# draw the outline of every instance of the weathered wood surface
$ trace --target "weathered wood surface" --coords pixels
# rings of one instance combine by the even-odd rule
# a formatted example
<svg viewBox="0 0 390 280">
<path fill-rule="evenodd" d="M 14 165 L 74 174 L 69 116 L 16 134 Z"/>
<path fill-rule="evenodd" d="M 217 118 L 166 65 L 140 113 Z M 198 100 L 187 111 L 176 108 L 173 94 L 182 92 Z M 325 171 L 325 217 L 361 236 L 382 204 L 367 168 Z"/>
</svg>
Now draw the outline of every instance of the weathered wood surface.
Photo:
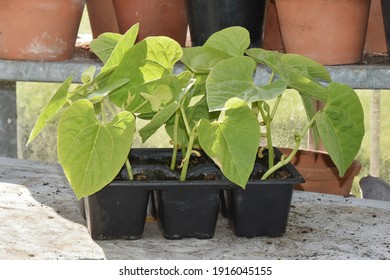
<svg viewBox="0 0 390 280">
<path fill-rule="evenodd" d="M 186 239 L 172 241 L 164 239 L 160 233 L 156 222 L 147 222 L 143 239 L 133 241 L 121 240 L 95 241 L 91 239 L 86 228 L 86 223 L 80 215 L 77 202 L 65 178 L 59 165 L 6 158 L 0 158 L 0 259 L 390 259 L 390 202 L 352 198 L 348 198 L 304 192 L 294 192 L 287 233 L 281 238 L 237 238 L 231 232 L 225 219 L 220 216 L 214 238 L 209 240 Z"/>
</svg>

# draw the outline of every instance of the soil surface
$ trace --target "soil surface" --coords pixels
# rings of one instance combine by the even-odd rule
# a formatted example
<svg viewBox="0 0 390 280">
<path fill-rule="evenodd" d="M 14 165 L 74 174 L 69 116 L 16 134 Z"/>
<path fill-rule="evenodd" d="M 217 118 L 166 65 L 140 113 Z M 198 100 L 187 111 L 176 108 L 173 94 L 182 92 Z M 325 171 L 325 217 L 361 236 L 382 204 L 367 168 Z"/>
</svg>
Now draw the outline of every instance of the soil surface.
<svg viewBox="0 0 390 280">
<path fill-rule="evenodd" d="M 366 65 L 385 65 L 389 64 L 389 58 L 388 54 L 380 53 L 364 52 L 362 58 L 361 64 Z"/>
</svg>

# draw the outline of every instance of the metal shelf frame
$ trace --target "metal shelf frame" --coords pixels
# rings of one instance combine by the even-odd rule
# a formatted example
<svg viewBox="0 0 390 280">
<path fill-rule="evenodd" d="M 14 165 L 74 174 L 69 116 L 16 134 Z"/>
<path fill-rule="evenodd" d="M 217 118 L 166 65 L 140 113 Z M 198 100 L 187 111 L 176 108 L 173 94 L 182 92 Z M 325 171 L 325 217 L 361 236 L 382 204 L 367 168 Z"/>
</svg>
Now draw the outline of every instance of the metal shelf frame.
<svg viewBox="0 0 390 280">
<path fill-rule="evenodd" d="M 17 157 L 17 143 L 16 122 L 17 118 L 16 107 L 16 82 L 20 81 L 29 82 L 41 82 L 60 83 L 72 74 L 75 83 L 81 82 L 81 76 L 84 70 L 93 65 L 99 70 L 103 64 L 97 58 L 93 58 L 85 55 L 75 55 L 71 60 L 50 62 L 46 61 L 0 60 L 0 156 L 13 157 Z M 334 81 L 347 84 L 356 89 L 390 89 L 390 65 L 343 65 L 339 66 L 327 66 L 331 76 Z M 255 83 L 259 84 L 263 84 L 268 81 L 270 74 L 265 68 L 259 66 L 254 77 Z M 177 64 L 174 70 L 180 72 L 183 68 L 183 64 Z"/>
</svg>

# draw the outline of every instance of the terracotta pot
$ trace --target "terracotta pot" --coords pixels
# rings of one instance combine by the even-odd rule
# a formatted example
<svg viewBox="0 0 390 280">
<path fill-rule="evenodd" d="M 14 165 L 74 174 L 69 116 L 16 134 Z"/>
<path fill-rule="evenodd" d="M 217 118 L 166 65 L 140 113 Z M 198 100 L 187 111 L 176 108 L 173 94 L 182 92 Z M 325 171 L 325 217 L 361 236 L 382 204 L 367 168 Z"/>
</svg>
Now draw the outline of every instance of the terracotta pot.
<svg viewBox="0 0 390 280">
<path fill-rule="evenodd" d="M 79 27 L 85 0 L 37 0 L 33 1 L 15 0 L 2 0 L 0 3 L 0 58 L 9 59 L 44 60 L 65 60 L 70 59 L 73 55 Z"/>
<path fill-rule="evenodd" d="M 302 176 L 305 180 L 305 182 L 296 186 L 295 189 L 313 192 L 346 196 L 349 196 L 353 183 L 354 177 L 358 175 L 362 167 L 361 162 L 354 160 L 352 164 L 343 177 L 339 176 L 338 170 L 327 153 L 305 150 L 299 150 L 291 162 Z M 292 150 L 288 148 L 280 148 L 281 152 L 287 155 L 290 154 Z"/>
<path fill-rule="evenodd" d="M 187 28 L 188 23 L 187 18 L 185 0 L 151 0 L 147 1 L 143 0 L 113 0 L 113 2 L 117 19 L 120 33 L 124 33 L 132 26 L 138 22 L 140 26 L 138 41 L 150 36 L 164 35 L 172 38 L 179 42 L 184 47 L 186 42 Z"/>
<path fill-rule="evenodd" d="M 368 24 L 367 31 L 366 39 L 365 43 L 364 50 L 368 52 L 381 53 L 387 53 L 387 49 L 383 18 L 382 13 L 381 0 L 371 0 L 371 5 Z"/>
<path fill-rule="evenodd" d="M 106 32 L 110 32 L 119 33 L 119 30 L 114 8 L 112 0 L 86 0 L 87 9 L 90 23 L 92 31 L 93 38 L 97 38 L 101 34 Z"/>
<path fill-rule="evenodd" d="M 384 25 L 385 31 L 386 40 L 387 48 L 387 53 L 390 53 L 390 1 L 386 0 L 381 0 L 382 6 L 382 12 Z"/>
<path fill-rule="evenodd" d="M 273 0 L 271 0 L 268 4 L 266 15 L 266 19 L 264 33 L 264 37 L 263 48 L 269 50 L 275 50 L 280 52 L 284 52 L 284 49 L 283 42 L 280 30 L 280 27 L 275 4 Z"/>
<path fill-rule="evenodd" d="M 370 0 L 275 0 L 284 46 L 287 53 L 295 53 L 307 56 L 323 64 L 327 65 L 350 64 L 359 62 L 361 59 L 365 41 L 370 5 Z"/>
</svg>

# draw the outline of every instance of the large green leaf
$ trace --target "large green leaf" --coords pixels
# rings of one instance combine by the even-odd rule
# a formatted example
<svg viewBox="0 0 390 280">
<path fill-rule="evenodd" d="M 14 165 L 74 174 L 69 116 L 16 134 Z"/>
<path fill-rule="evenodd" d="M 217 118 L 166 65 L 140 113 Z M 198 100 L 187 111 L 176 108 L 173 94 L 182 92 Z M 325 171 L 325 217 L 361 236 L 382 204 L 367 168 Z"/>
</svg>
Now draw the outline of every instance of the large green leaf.
<svg viewBox="0 0 390 280">
<path fill-rule="evenodd" d="M 90 195 L 98 191 L 111 182 L 118 173 L 124 164 L 131 147 L 135 126 L 135 120 L 133 115 L 125 111 L 118 114 L 110 123 L 104 124 L 97 120 L 95 116 L 94 105 L 89 101 L 84 99 L 77 101 L 63 113 L 58 125 L 58 157 L 67 178 L 77 197 L 78 198 Z"/>
<path fill-rule="evenodd" d="M 208 106 L 211 111 L 220 110 L 224 108 L 225 104 L 230 98 L 237 97 L 248 102 L 262 101 L 272 99 L 280 95 L 285 91 L 287 86 L 283 80 L 279 80 L 265 86 L 258 86 L 254 84 L 253 78 L 253 74 L 256 68 L 256 63 L 252 58 L 243 56 L 241 57 L 235 57 L 219 62 L 211 71 L 206 81 L 207 99 Z"/>
<path fill-rule="evenodd" d="M 238 26 L 234 26 L 232 27 L 228 27 L 212 34 L 204 44 L 205 47 L 221 51 L 231 56 L 242 56 L 247 48 L 249 47 L 250 43 L 250 36 L 248 30 L 242 27 Z"/>
<path fill-rule="evenodd" d="M 358 152 L 365 132 L 364 123 L 364 115 L 362 107 L 358 97 L 352 88 L 346 85 L 335 83 L 331 83 L 328 88 L 329 94 L 328 101 L 324 109 L 318 113 L 317 122 L 318 129 L 322 142 L 339 171 L 340 176 L 343 176 L 345 172 L 351 164 Z"/>
<path fill-rule="evenodd" d="M 39 134 L 42 130 L 50 121 L 64 106 L 67 102 L 67 94 L 69 90 L 70 86 L 72 82 L 72 78 L 70 75 L 61 85 L 56 92 L 44 109 L 40 115 L 29 137 L 27 144 L 31 143 Z"/>
<path fill-rule="evenodd" d="M 121 38 L 123 36 L 120 34 L 107 32 L 100 35 L 95 39 L 91 41 L 90 45 L 91 51 L 95 53 L 104 64 L 109 58 L 116 45 Z"/>
<path fill-rule="evenodd" d="M 280 58 L 282 63 L 289 66 L 291 68 L 296 70 L 301 73 L 304 73 L 308 76 L 320 80 L 331 82 L 331 78 L 327 69 L 321 64 L 307 57 L 301 55 L 295 54 L 283 54 Z"/>
<path fill-rule="evenodd" d="M 260 137 L 260 130 L 257 118 L 248 106 L 246 102 L 237 98 L 232 98 L 225 105 L 226 110 L 224 118 L 220 121 L 216 121 L 211 123 L 205 119 L 200 120 L 197 130 L 200 144 L 203 149 L 214 161 L 218 165 L 225 176 L 231 181 L 245 189 L 246 184 L 253 169 L 256 156 L 259 145 Z"/>
<path fill-rule="evenodd" d="M 110 55 L 110 56 L 103 67 L 102 66 L 101 72 L 105 72 L 107 70 L 120 64 L 124 56 L 129 49 L 133 47 L 137 37 L 139 28 L 139 24 L 135 24 L 123 35 L 115 46 L 115 47 Z"/>
<path fill-rule="evenodd" d="M 322 65 L 304 56 L 292 54 L 283 54 L 273 51 L 269 51 L 257 48 L 246 50 L 246 54 L 255 59 L 259 63 L 263 64 L 271 68 L 276 73 L 287 83 L 288 87 L 295 89 L 301 94 L 305 94 L 321 101 L 327 101 L 327 89 L 319 83 L 319 80 L 330 81 L 330 77 L 325 67 Z"/>
<path fill-rule="evenodd" d="M 134 45 L 131 49 L 127 51 L 122 60 L 110 77 L 108 83 L 124 78 L 129 78 L 130 80 L 128 84 L 113 93 L 110 98 L 119 108 L 126 104 L 129 94 L 135 97 L 135 104 L 140 105 L 144 100 L 140 95 L 141 91 L 151 94 L 155 88 L 166 83 L 163 78 L 171 75 L 175 64 L 182 56 L 182 48 L 177 42 L 167 37 L 160 36 L 158 37 L 149 37 L 142 41 Z M 145 88 L 145 84 L 153 85 L 152 88 Z"/>
<path fill-rule="evenodd" d="M 182 62 L 195 73 L 208 73 L 213 67 L 216 64 L 220 61 L 235 56 L 242 56 L 247 48 L 249 47 L 250 41 L 249 32 L 244 28 L 237 26 L 226 28 L 211 35 L 202 47 L 185 48 Z"/>
<path fill-rule="evenodd" d="M 158 103 L 155 101 L 159 100 L 160 104 L 168 104 L 172 102 L 177 99 L 182 90 L 181 83 L 175 75 L 171 74 L 160 78 L 162 79 L 155 80 L 135 86 L 127 93 L 128 98 L 124 105 L 125 109 L 131 112 L 136 113 L 147 114 L 152 113 L 153 115 L 156 111 L 154 107 Z M 168 88 L 170 95 L 171 99 L 168 103 L 167 96 Z"/>
<path fill-rule="evenodd" d="M 183 56 L 181 60 L 192 72 L 197 73 L 209 73 L 212 68 L 216 64 L 220 61 L 232 57 L 226 53 L 222 51 L 209 48 L 205 47 L 194 47 L 192 48 L 183 48 Z"/>
<path fill-rule="evenodd" d="M 258 48 L 250 48 L 252 49 L 248 49 L 245 53 L 249 56 L 253 58 L 257 62 L 263 65 L 265 65 L 269 67 L 273 71 L 277 73 L 282 76 L 284 75 L 283 72 L 283 66 L 281 62 L 281 58 L 284 54 L 281 53 L 276 51 L 269 51 L 264 49 Z"/>
</svg>

